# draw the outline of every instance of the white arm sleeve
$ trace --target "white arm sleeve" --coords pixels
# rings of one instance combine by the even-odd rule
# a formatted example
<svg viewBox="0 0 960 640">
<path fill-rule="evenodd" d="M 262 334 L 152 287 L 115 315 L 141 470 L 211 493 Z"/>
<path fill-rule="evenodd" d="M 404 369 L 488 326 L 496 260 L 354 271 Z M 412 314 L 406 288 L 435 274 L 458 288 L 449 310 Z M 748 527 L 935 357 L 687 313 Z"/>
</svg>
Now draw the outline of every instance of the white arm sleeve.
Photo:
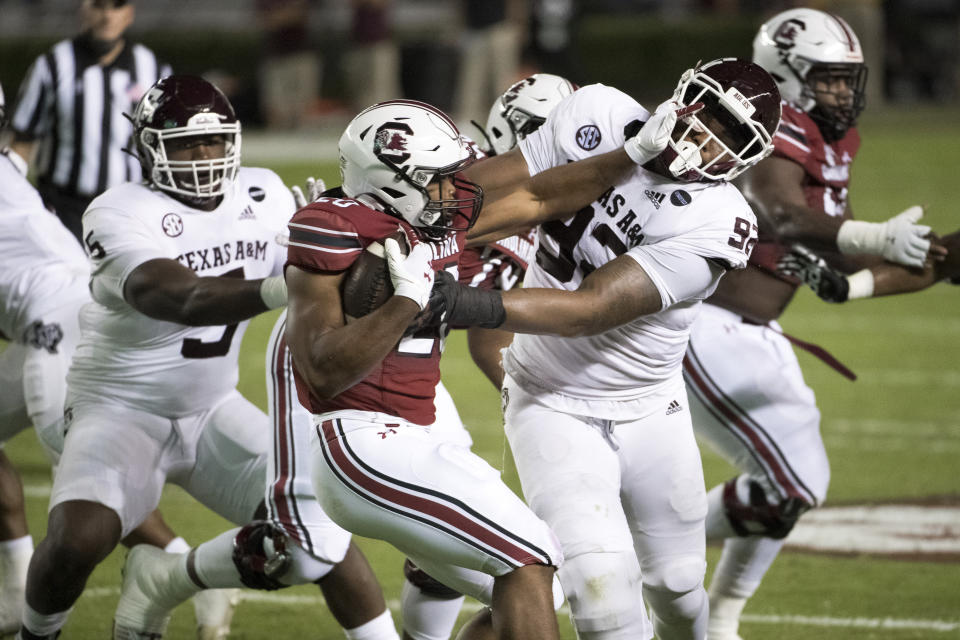
<svg viewBox="0 0 960 640">
<path fill-rule="evenodd" d="M 726 269 L 716 262 L 695 254 L 677 243 L 668 240 L 655 244 L 638 246 L 626 253 L 640 265 L 657 288 L 661 297 L 661 311 L 683 301 L 697 299 L 702 300 L 712 294 Z"/>
</svg>

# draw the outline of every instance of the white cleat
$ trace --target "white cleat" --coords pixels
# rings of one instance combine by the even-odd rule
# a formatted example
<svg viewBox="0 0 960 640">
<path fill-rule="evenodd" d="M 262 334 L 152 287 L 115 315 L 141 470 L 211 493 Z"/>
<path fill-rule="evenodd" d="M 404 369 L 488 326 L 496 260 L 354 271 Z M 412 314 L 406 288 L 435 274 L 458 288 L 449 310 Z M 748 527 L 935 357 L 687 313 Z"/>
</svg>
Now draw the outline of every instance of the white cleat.
<svg viewBox="0 0 960 640">
<path fill-rule="evenodd" d="M 148 545 L 136 545 L 128 553 L 123 570 L 123 580 L 121 593 L 114 619 L 113 640 L 161 640 L 171 616 L 172 609 L 180 602 L 174 602 L 165 607 L 163 595 L 155 584 L 156 578 L 166 576 L 169 567 L 175 566 L 179 559 L 178 554 L 170 554 L 156 547 Z"/>
<path fill-rule="evenodd" d="M 199 592 L 193 596 L 193 601 L 197 623 L 197 640 L 225 640 L 229 635 L 231 623 L 235 608 L 240 600 L 241 589 L 210 589 Z"/>
</svg>

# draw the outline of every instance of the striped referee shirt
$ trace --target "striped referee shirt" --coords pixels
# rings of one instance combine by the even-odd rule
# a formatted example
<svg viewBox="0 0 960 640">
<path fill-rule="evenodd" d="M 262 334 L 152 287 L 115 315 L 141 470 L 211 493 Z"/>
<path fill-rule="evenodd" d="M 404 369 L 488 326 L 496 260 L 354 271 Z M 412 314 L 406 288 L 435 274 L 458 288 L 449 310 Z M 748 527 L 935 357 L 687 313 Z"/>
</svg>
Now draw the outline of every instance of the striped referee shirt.
<svg viewBox="0 0 960 640">
<path fill-rule="evenodd" d="M 96 55 L 74 39 L 59 42 L 34 62 L 21 86 L 11 124 L 20 139 L 40 141 L 36 173 L 40 180 L 76 196 L 92 197 L 119 183 L 140 179 L 141 171 L 137 158 L 123 151 L 129 147 L 131 151 L 132 125 L 123 114 L 131 114 L 139 99 L 159 78 L 171 75 L 170 67 L 159 62 L 155 54 L 145 46 L 128 41 L 116 59 L 107 66 L 100 66 Z"/>
</svg>

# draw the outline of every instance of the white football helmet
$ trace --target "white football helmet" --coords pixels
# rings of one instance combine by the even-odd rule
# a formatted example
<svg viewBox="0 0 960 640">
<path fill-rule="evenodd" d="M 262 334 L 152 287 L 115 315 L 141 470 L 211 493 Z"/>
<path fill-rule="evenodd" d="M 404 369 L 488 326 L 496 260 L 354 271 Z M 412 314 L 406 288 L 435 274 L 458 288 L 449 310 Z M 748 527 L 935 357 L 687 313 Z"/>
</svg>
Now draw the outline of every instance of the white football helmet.
<svg viewBox="0 0 960 640">
<path fill-rule="evenodd" d="M 682 76 L 673 95 L 672 102 L 680 108 L 703 105 L 702 110 L 680 118 L 666 149 L 657 159 L 666 166 L 667 172 L 675 178 L 688 181 L 706 180 L 711 181 L 730 180 L 770 154 L 773 150 L 772 137 L 779 125 L 781 114 L 781 98 L 774 80 L 763 68 L 751 62 L 731 57 L 712 61 L 687 70 Z M 719 144 L 723 152 L 703 165 L 701 152 L 711 140 Z M 694 131 L 707 134 L 698 145 L 687 137 Z"/>
<path fill-rule="evenodd" d="M 502 154 L 514 148 L 519 141 L 539 128 L 545 121 L 547 116 L 558 103 L 576 90 L 576 86 L 563 77 L 539 72 L 516 83 L 496 100 L 491 108 L 484 132 L 491 148 L 488 152 L 492 155 Z"/>
<path fill-rule="evenodd" d="M 463 141 L 457 128 L 447 115 L 428 104 L 411 100 L 393 100 L 374 105 L 364 110 L 351 121 L 339 140 L 340 169 L 343 193 L 400 218 L 432 235 L 441 235 L 451 230 L 465 230 L 473 224 L 482 202 L 482 189 L 457 174 L 474 160 L 474 153 Z M 439 177 L 452 177 L 458 198 L 432 200 L 426 187 Z"/>
<path fill-rule="evenodd" d="M 783 99 L 792 105 L 810 114 L 820 127 L 839 138 L 853 125 L 865 106 L 865 88 L 867 73 L 861 46 L 855 33 L 843 19 L 835 15 L 808 8 L 798 8 L 779 13 L 761 26 L 753 42 L 753 60 L 770 72 L 778 84 Z M 842 80 L 847 89 L 843 94 L 835 93 L 832 106 L 818 99 L 817 83 L 822 86 L 821 94 L 834 93 L 826 88 L 831 80 Z"/>
<path fill-rule="evenodd" d="M 145 179 L 161 190 L 193 200 L 203 201 L 223 194 L 234 179 L 240 166 L 241 126 L 229 101 L 217 87 L 200 77 L 185 75 L 173 75 L 161 79 L 148 90 L 139 101 L 132 117 L 136 147 Z M 203 160 L 169 160 L 165 143 L 172 139 L 222 134 L 225 140 L 225 157 Z"/>
</svg>

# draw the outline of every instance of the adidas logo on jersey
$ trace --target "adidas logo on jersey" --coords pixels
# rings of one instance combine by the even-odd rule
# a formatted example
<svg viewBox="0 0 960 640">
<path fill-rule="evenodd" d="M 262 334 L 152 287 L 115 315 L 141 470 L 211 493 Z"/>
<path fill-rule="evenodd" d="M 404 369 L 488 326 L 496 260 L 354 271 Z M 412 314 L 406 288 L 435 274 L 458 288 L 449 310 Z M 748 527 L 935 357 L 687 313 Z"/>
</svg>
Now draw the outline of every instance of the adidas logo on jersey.
<svg viewBox="0 0 960 640">
<path fill-rule="evenodd" d="M 683 410 L 683 408 L 675 399 L 669 403 L 668 408 L 665 413 L 667 415 L 671 415 L 678 412 Z"/>
<path fill-rule="evenodd" d="M 655 209 L 659 210 L 661 204 L 665 198 L 665 194 L 650 190 L 645 190 L 645 194 L 650 200 L 654 204 Z"/>
<path fill-rule="evenodd" d="M 240 214 L 238 220 L 257 219 L 251 206 L 247 205 Z"/>
</svg>

